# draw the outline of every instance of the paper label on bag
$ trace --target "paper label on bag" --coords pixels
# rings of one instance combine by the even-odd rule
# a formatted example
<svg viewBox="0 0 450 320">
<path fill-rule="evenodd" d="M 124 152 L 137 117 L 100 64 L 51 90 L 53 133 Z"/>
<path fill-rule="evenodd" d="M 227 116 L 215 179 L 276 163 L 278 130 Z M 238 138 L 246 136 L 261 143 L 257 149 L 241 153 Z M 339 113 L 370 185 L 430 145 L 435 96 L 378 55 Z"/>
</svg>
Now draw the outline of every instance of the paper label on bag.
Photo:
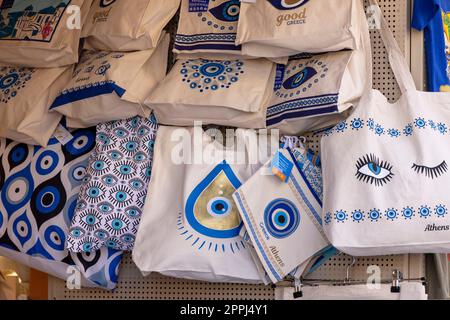
<svg viewBox="0 0 450 320">
<path fill-rule="evenodd" d="M 207 12 L 209 4 L 209 0 L 189 0 L 189 12 Z"/>
<path fill-rule="evenodd" d="M 275 82 L 274 87 L 274 91 L 281 89 L 283 83 L 285 72 L 285 70 L 286 66 L 282 64 L 277 64 Z"/>
<path fill-rule="evenodd" d="M 66 145 L 68 143 L 73 139 L 73 135 L 63 126 L 60 124 L 59 124 L 55 131 L 54 136 L 62 145 Z"/>
<path fill-rule="evenodd" d="M 272 160 L 271 165 L 271 172 L 276 176 L 282 181 L 284 182 L 288 182 L 290 175 L 291 175 L 294 164 L 288 159 L 280 152 L 278 152 L 274 157 Z"/>
</svg>

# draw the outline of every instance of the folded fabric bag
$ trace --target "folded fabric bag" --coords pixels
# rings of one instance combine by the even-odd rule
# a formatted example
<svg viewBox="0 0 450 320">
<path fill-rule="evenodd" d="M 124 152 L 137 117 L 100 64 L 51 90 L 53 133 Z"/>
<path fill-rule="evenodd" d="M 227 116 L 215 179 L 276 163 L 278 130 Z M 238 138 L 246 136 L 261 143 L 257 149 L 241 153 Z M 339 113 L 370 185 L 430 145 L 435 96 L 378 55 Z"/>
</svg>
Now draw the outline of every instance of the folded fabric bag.
<svg viewBox="0 0 450 320">
<path fill-rule="evenodd" d="M 321 52 L 338 51 L 344 49 L 356 49 L 358 45 L 359 21 L 360 15 L 364 15 L 361 0 L 316 0 L 312 1 L 306 0 L 257 0 L 255 1 L 242 1 L 236 40 L 236 45 L 242 45 L 242 52 L 246 55 L 260 57 L 285 57 L 304 52 L 317 53 Z"/>
<path fill-rule="evenodd" d="M 61 119 L 61 115 L 53 113 L 49 113 L 49 108 L 52 102 L 62 88 L 69 82 L 72 71 L 72 67 L 51 68 L 43 69 L 0 66 L 0 136 L 24 143 L 46 146 Z"/>
<path fill-rule="evenodd" d="M 302 263 L 307 263 L 312 256 L 329 245 L 322 228 L 321 212 L 322 208 L 322 201 L 320 196 L 322 192 L 322 182 L 320 169 L 312 164 L 301 149 L 280 149 L 273 159 L 271 160 L 238 189 L 233 195 L 246 229 L 262 264 L 273 284 L 279 282 Z M 258 189 L 265 190 L 263 194 L 254 191 Z M 274 175 L 266 174 L 273 171 Z"/>
<path fill-rule="evenodd" d="M 251 157 L 252 153 L 248 149 L 240 150 L 229 149 L 221 155 L 224 146 L 201 132 L 201 128 L 185 128 L 160 126 L 156 138 L 152 176 L 144 209 L 133 252 L 133 260 L 144 275 L 154 272 L 181 278 L 218 282 L 261 282 L 260 277 L 249 251 L 239 234 L 242 224 L 236 205 L 232 197 L 233 192 L 261 166 L 257 160 L 254 165 L 245 160 L 241 165 L 237 159 Z M 191 161 L 189 154 L 197 158 L 198 153 L 192 154 L 195 150 L 212 155 L 208 161 Z M 235 142 L 247 135 L 248 130 L 237 129 Z M 179 153 L 183 155 L 178 159 Z"/>
<path fill-rule="evenodd" d="M 150 49 L 156 47 L 162 33 L 163 29 L 176 13 L 180 4 L 180 0 L 133 0 L 131 5 L 129 0 L 94 0 L 87 19 L 82 31 L 82 37 L 85 38 L 85 49 L 91 49 L 111 51 L 134 51 Z"/>
<path fill-rule="evenodd" d="M 67 127 L 76 128 L 88 127 L 105 122 L 130 118 L 136 116 L 149 117 L 152 111 L 144 106 L 142 102 L 165 76 L 167 64 L 167 55 L 169 36 L 165 35 L 157 49 L 124 53 L 118 52 L 109 52 L 83 51 L 82 60 L 77 66 L 70 82 L 60 93 L 51 106 L 51 111 L 60 113 L 67 117 Z"/>
<path fill-rule="evenodd" d="M 168 75 L 146 101 L 146 105 L 153 109 L 158 122 L 165 125 L 193 126 L 194 121 L 202 121 L 205 125 L 212 124 L 245 128 L 265 128 L 265 124 L 267 102 L 270 92 L 268 88 L 273 86 L 272 77 L 274 77 L 275 64 L 265 59 L 241 60 L 218 60 L 193 59 L 189 60 L 178 60 Z"/>
<path fill-rule="evenodd" d="M 137 116 L 133 118 L 105 123 L 97 126 L 97 137 L 96 146 L 90 157 L 85 178 L 78 198 L 78 203 L 67 240 L 67 249 L 73 252 L 92 252 L 104 247 L 120 250 L 132 250 L 146 197 L 151 170 L 153 155 L 153 149 L 157 126 L 154 118 L 148 119 Z"/>
<path fill-rule="evenodd" d="M 278 65 L 274 88 L 267 110 L 267 127 L 273 129 L 279 129 L 282 134 L 299 134 L 332 126 L 345 119 L 351 111 L 352 107 L 356 104 L 362 95 L 367 82 L 368 74 L 365 54 L 366 50 L 358 50 L 352 51 L 346 50 L 338 52 L 322 54 L 300 54 L 291 58 L 286 66 Z"/>
<path fill-rule="evenodd" d="M 0 143 L 0 255 L 51 275 L 63 279 L 75 275 L 75 270 L 81 272 L 81 286 L 99 286 L 103 288 L 113 289 L 117 285 L 119 267 L 122 257 L 122 252 L 106 248 L 90 253 L 71 253 L 65 249 L 65 243 L 69 233 L 69 227 L 75 210 L 78 194 L 86 171 L 89 154 L 95 143 L 95 128 L 72 131 L 70 140 L 63 146 L 53 137 L 46 148 L 32 146 L 1 138 Z"/>
<path fill-rule="evenodd" d="M 240 8 L 240 0 L 211 0 L 207 1 L 189 0 L 182 0 L 179 23 L 173 51 L 176 53 L 214 53 L 240 55 L 241 47 L 235 44 Z"/>
<path fill-rule="evenodd" d="M 42 0 L 38 1 L 22 0 L 5 0 L 0 3 L 0 63 L 10 65 L 44 68 L 66 66 L 78 62 L 78 52 L 81 30 L 93 0 Z"/>
<path fill-rule="evenodd" d="M 450 200 L 448 192 L 450 177 L 448 170 L 449 157 L 450 97 L 449 93 L 430 93 L 417 90 L 407 62 L 375 0 L 369 0 L 379 21 L 381 37 L 389 57 L 390 64 L 400 88 L 402 95 L 398 101 L 391 104 L 381 92 L 372 89 L 370 83 L 358 106 L 347 120 L 326 131 L 322 140 L 322 156 L 324 183 L 324 229 L 331 243 L 339 250 L 355 256 L 419 253 L 450 253 Z"/>
</svg>

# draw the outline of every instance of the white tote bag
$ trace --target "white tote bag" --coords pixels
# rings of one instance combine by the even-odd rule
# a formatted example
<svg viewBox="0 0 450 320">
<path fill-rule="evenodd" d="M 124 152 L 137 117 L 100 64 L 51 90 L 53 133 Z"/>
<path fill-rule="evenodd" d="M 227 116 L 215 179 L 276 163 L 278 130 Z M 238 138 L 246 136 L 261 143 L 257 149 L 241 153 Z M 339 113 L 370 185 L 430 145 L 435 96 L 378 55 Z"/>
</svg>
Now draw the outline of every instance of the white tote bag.
<svg viewBox="0 0 450 320">
<path fill-rule="evenodd" d="M 450 183 L 449 165 L 450 161 L 450 95 L 446 93 L 430 93 L 417 91 L 406 61 L 375 1 L 371 0 L 381 24 L 381 35 L 388 52 L 390 63 L 402 93 L 401 99 L 391 105 L 382 93 L 376 90 L 369 89 L 361 100 L 359 106 L 349 119 L 327 131 L 322 141 L 322 155 L 324 179 L 324 206 L 323 217 L 326 234 L 333 245 L 345 253 L 358 256 L 416 253 L 450 253 L 450 196 L 448 190 Z"/>
<path fill-rule="evenodd" d="M 312 1 L 306 0 L 246 0 L 241 3 L 240 15 L 236 40 L 236 44 L 242 45 L 242 53 L 250 56 L 274 58 L 290 56 L 302 52 L 316 53 L 321 52 L 338 51 L 344 49 L 353 49 L 357 48 L 359 28 L 358 11 L 362 5 L 362 0 L 316 0 Z"/>
<path fill-rule="evenodd" d="M 202 132 L 201 128 L 185 128 L 161 126 L 158 131 L 155 146 L 152 175 L 144 208 L 133 251 L 133 260 L 144 275 L 155 272 L 174 277 L 217 282 L 241 282 L 260 283 L 261 279 L 250 253 L 239 232 L 243 224 L 232 196 L 234 192 L 261 167 L 260 162 L 254 164 L 239 164 L 235 161 L 241 156 L 250 156 L 248 149 L 241 151 L 228 151 L 226 156 L 220 155 L 223 146 Z M 211 152 L 215 161 L 207 161 L 202 164 L 190 164 L 189 147 L 194 158 L 200 153 Z M 243 137 L 249 131 L 239 129 L 236 133 L 237 137 Z M 199 140 L 204 147 L 194 150 Z M 184 155 L 184 159 L 178 159 L 180 154 Z"/>
</svg>

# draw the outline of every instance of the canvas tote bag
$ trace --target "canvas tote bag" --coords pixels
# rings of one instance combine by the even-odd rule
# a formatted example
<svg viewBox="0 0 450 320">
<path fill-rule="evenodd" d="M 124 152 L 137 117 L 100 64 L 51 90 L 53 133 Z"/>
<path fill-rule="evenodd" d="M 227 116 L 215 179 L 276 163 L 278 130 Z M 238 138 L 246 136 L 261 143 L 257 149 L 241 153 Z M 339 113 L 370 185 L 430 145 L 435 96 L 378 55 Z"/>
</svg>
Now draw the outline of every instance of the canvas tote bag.
<svg viewBox="0 0 450 320">
<path fill-rule="evenodd" d="M 245 243 L 238 233 L 243 225 L 232 196 L 233 192 L 257 171 L 271 155 L 261 156 L 261 161 L 253 164 L 248 161 L 237 162 L 240 156 L 249 157 L 250 151 L 233 148 L 221 155 L 222 144 L 203 133 L 201 128 L 187 128 L 160 126 L 157 133 L 151 181 L 133 251 L 133 260 L 144 275 L 155 272 L 174 277 L 217 282 L 244 282 L 257 283 L 261 282 L 259 274 Z M 199 156 L 195 152 L 212 154 L 212 158 L 208 161 L 197 162 L 190 160 L 190 149 L 193 157 Z M 235 138 L 244 136 L 249 130 L 238 129 Z M 174 155 L 183 154 L 185 161 L 174 160 Z"/>
<path fill-rule="evenodd" d="M 313 53 L 334 51 L 357 48 L 358 36 L 358 24 L 359 8 L 362 4 L 361 0 L 316 0 L 312 1 L 306 0 L 257 0 L 255 1 L 242 1 L 241 5 L 236 44 L 241 45 L 243 54 L 251 56 L 264 57 L 284 57 L 294 55 L 301 52 L 308 52 Z M 300 39 L 295 42 L 291 39 Z"/>
<path fill-rule="evenodd" d="M 266 111 L 269 92 L 268 88 L 272 87 L 275 68 L 275 64 L 265 59 L 240 60 L 222 60 L 191 59 L 187 60 L 178 60 L 168 75 L 144 103 L 154 111 L 158 123 L 166 125 L 193 126 L 195 121 L 202 121 L 204 126 L 210 124 L 246 128 L 265 128 L 266 122 Z"/>
<path fill-rule="evenodd" d="M 85 25 L 82 31 L 82 37 L 85 38 L 85 48 L 90 49 L 113 51 L 133 51 L 150 49 L 156 47 L 161 36 L 163 29 L 176 13 L 180 4 L 180 0 L 95 0 L 90 11 Z"/>
<path fill-rule="evenodd" d="M 86 19 L 92 0 L 42 0 L 36 1 L 24 0 L 8 1 L 4 0 L 0 6 L 0 63 L 12 65 L 43 68 L 58 67 L 76 63 L 78 59 L 81 29 Z M 79 12 L 73 8 L 79 8 Z M 79 22 L 79 27 L 75 24 Z"/>
<path fill-rule="evenodd" d="M 17 141 L 28 144 L 46 146 L 49 140 L 53 134 L 61 119 L 61 114 L 49 113 L 49 108 L 55 97 L 58 93 L 70 79 L 73 67 L 66 67 L 42 69 L 19 67 L 9 67 L 0 65 L 0 137 L 8 138 Z"/>
<path fill-rule="evenodd" d="M 71 80 L 60 93 L 51 106 L 51 111 L 60 113 L 67 117 L 67 126 L 71 128 L 84 128 L 96 125 L 100 123 L 130 118 L 136 116 L 149 117 L 152 111 L 142 104 L 145 99 L 166 75 L 167 56 L 169 41 L 169 36 L 165 35 L 156 49 L 151 49 L 142 51 L 128 52 L 84 51 L 81 62 L 77 66 Z"/>
<path fill-rule="evenodd" d="M 343 252 L 356 256 L 416 253 L 450 253 L 450 197 L 448 193 L 450 182 L 449 164 L 450 95 L 446 93 L 430 93 L 417 91 L 406 61 L 375 0 L 371 0 L 375 21 L 380 21 L 380 32 L 389 56 L 389 60 L 402 93 L 401 99 L 392 104 L 377 90 L 368 89 L 354 113 L 346 120 L 326 132 L 322 140 L 322 153 L 324 184 L 324 206 L 323 217 L 326 234 L 333 245 Z"/>
</svg>

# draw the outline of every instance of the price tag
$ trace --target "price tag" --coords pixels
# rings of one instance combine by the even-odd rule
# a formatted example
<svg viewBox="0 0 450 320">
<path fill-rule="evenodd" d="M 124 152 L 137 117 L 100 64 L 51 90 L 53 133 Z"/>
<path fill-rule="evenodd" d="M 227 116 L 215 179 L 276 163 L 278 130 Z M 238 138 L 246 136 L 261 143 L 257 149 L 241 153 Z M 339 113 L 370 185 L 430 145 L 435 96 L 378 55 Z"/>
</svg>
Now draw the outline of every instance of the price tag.
<svg viewBox="0 0 450 320">
<path fill-rule="evenodd" d="M 294 164 L 288 159 L 279 151 L 272 160 L 271 165 L 271 170 L 274 175 L 278 177 L 281 181 L 286 182 L 288 182 L 290 175 L 291 175 Z"/>
<path fill-rule="evenodd" d="M 63 126 L 60 124 L 59 124 L 55 131 L 54 136 L 62 145 L 65 145 L 73 139 L 73 137 L 71 133 Z"/>
</svg>

